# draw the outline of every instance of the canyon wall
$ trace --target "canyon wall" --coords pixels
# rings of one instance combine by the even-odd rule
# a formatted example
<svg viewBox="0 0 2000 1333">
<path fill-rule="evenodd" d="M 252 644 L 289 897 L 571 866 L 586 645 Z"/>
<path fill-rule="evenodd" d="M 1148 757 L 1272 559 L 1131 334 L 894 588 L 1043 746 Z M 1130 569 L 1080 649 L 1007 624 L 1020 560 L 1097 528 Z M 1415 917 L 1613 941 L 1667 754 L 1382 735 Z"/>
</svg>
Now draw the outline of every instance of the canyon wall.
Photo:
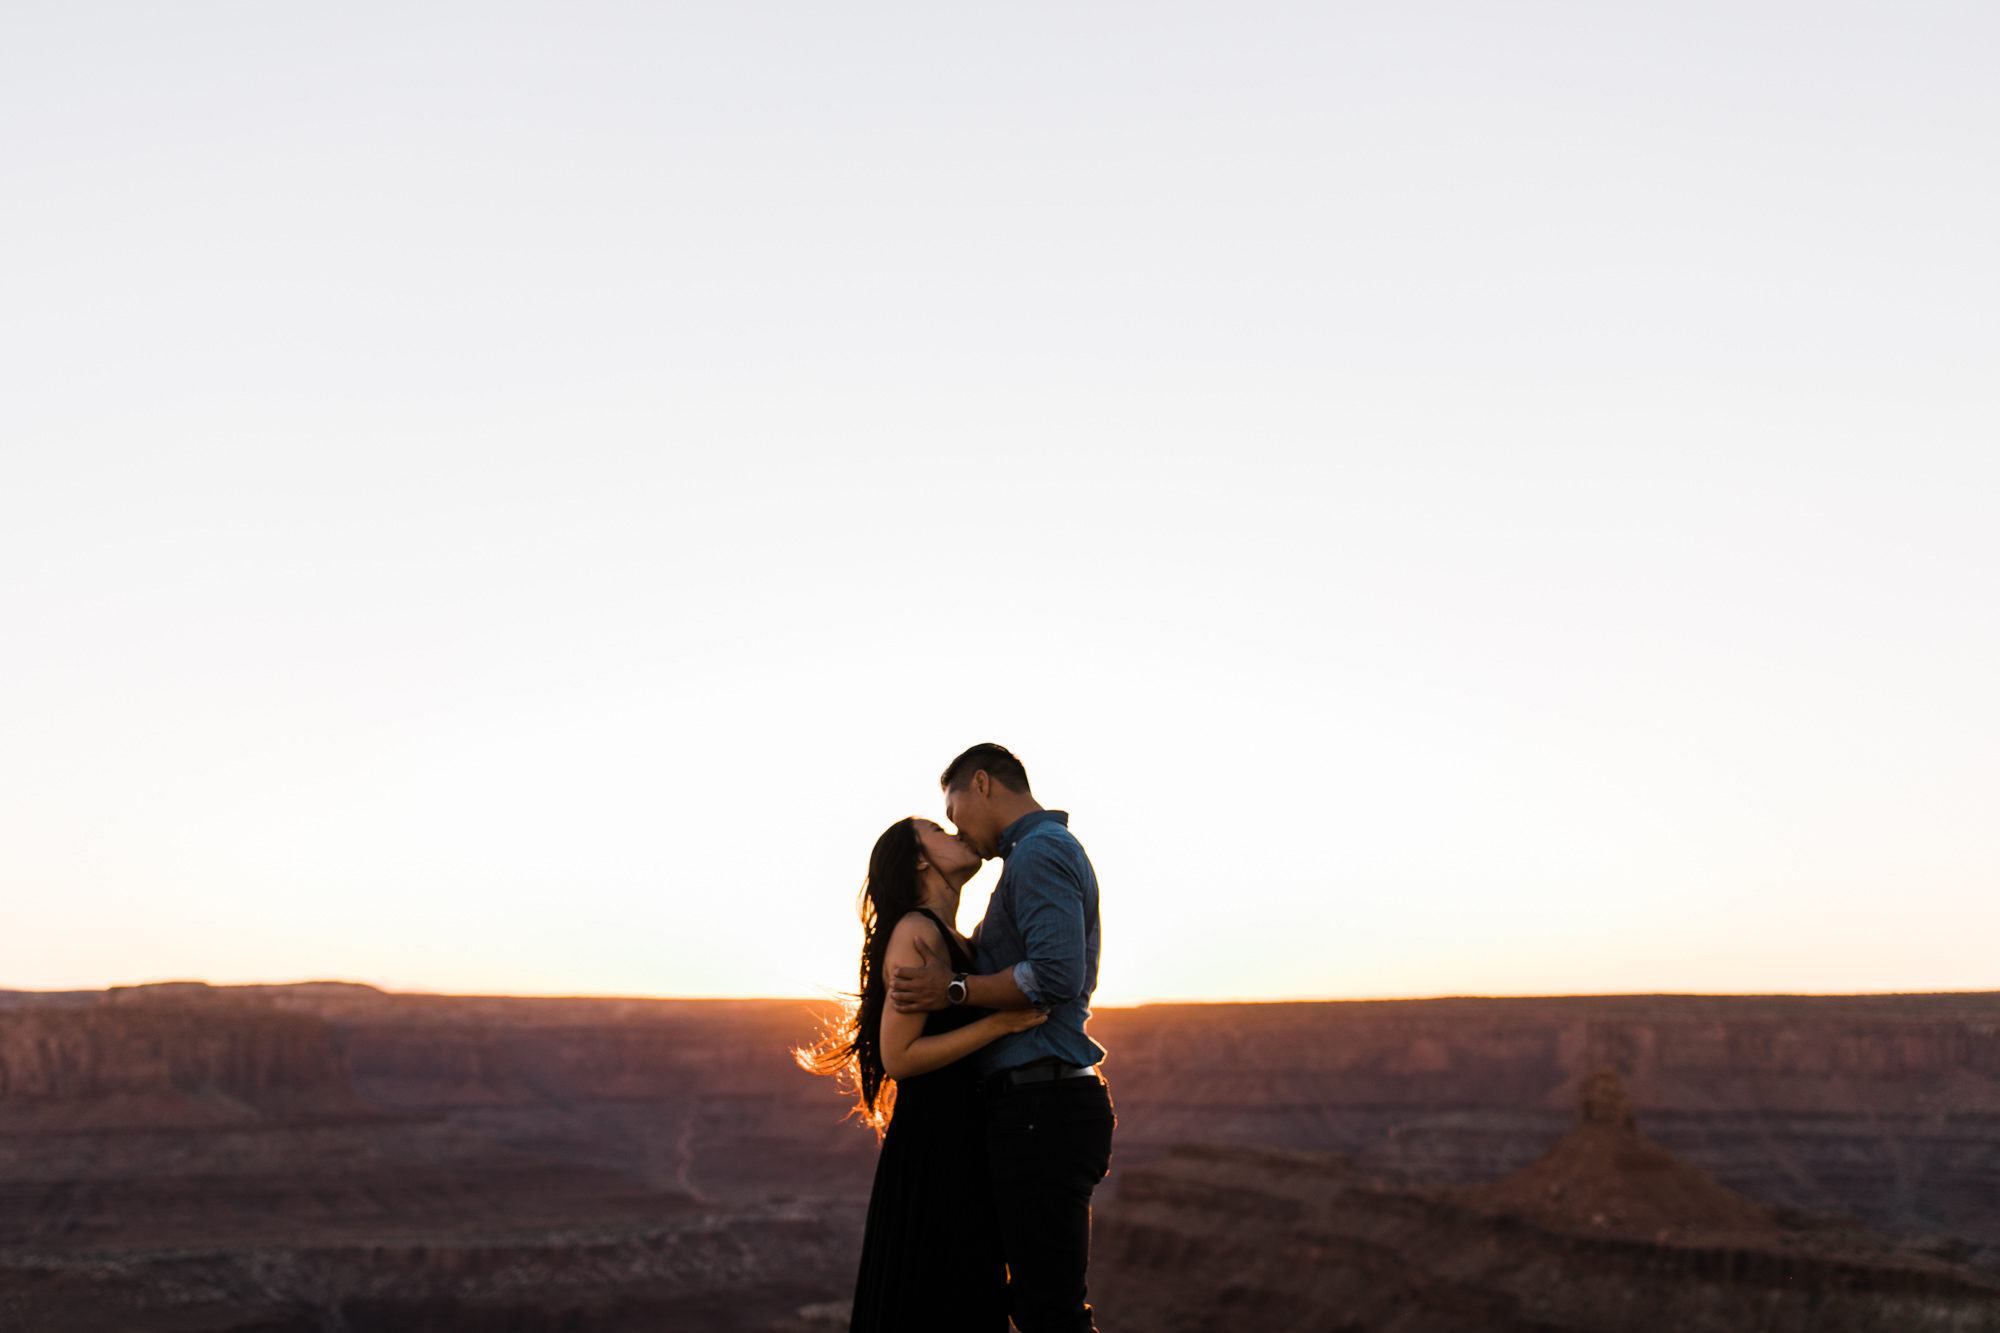
<svg viewBox="0 0 2000 1333">
<path fill-rule="evenodd" d="M 1603 997 L 1161 1006 L 1101 1011 L 1093 1021 L 1121 1119 L 1115 1169 L 1146 1164 L 1177 1142 L 1210 1142 L 1348 1152 L 1369 1170 L 1440 1181 L 1494 1180 L 1533 1159 L 1565 1130 L 1578 1078 L 1599 1065 L 1619 1069 L 1647 1133 L 1751 1197 L 1815 1211 L 1853 1212 L 1893 1235 L 1961 1234 L 2000 1263 L 2000 994 L 1837 997 Z M 395 1117 L 403 1123 L 444 1126 L 533 1160 L 594 1167 L 639 1187 L 721 1206 L 866 1193 L 875 1145 L 831 1082 L 799 1071 L 789 1050 L 815 1036 L 828 1006 L 792 1001 L 567 1000 L 394 995 L 355 985 L 145 989 L 0 1010 L 0 1135 L 30 1132 L 47 1115 L 74 1129 Z"/>
<path fill-rule="evenodd" d="M 1607 1065 L 1622 1073 L 1643 1129 L 1664 1145 L 1752 1197 L 1808 1210 L 1855 1213 L 1893 1236 L 1951 1233 L 1970 1239 L 1983 1261 L 2000 1264 L 2000 994 L 1839 997 L 1593 997 L 1220 1006 L 1156 1006 L 1106 1013 L 1094 1028 L 1114 1055 L 1107 1066 L 1122 1113 L 1120 1155 L 1126 1167 L 1155 1159 L 1172 1143 L 1207 1141 L 1353 1153 L 1365 1169 L 1439 1181 L 1495 1180 L 1537 1157 L 1566 1127 L 1578 1082 L 1588 1070 Z"/>
<path fill-rule="evenodd" d="M 251 1122 L 273 1114 L 370 1115 L 374 1109 L 354 1095 L 323 1019 L 219 998 L 204 1002 L 109 1003 L 91 1008 L 26 1009 L 0 1015 L 0 1132 L 194 1126 Z"/>
<path fill-rule="evenodd" d="M 2000 1281 L 1983 1272 L 1804 1218 L 1791 1228 L 1763 1218 L 1732 1231 L 1654 1230 L 1642 1235 L 1603 1216 L 1529 1219 L 1484 1207 L 1477 1191 L 1371 1178 L 1336 1153 L 1190 1145 L 1125 1174 L 1113 1197 L 1099 1206 L 1094 1230 L 1092 1291 L 1103 1333 L 1210 1333 L 1222 1329 L 1291 1333 L 1684 1333 L 2000 1333 Z"/>
<path fill-rule="evenodd" d="M 814 1276 L 755 1306 L 772 1329 L 843 1299 L 876 1146 L 833 1081 L 801 1072 L 789 1052 L 816 1036 L 828 1006 L 794 1001 L 559 1000 L 386 994 L 370 987 L 325 983 L 290 987 L 156 987 L 56 997 L 0 993 L 0 1288 L 34 1270 L 45 1291 L 109 1290 L 141 1278 L 82 1277 L 95 1255 L 217 1245 L 212 1286 L 282 1251 L 306 1310 L 377 1246 L 381 1311 L 471 1300 L 448 1266 L 488 1242 L 557 1255 L 625 1254 L 654 1308 L 672 1299 L 685 1227 L 707 1228 L 749 1258 L 685 1281 L 717 1310 L 729 1306 L 732 1273 L 766 1273 L 742 1290 L 778 1291 L 752 1251 L 811 1233 Z M 1120 1118 L 1114 1177 L 1162 1164 L 1173 1144 L 1194 1142 L 1350 1155 L 1371 1176 L 1451 1185 L 1497 1180 L 1537 1158 L 1569 1128 L 1579 1079 L 1600 1065 L 1622 1072 L 1642 1131 L 1759 1202 L 1858 1216 L 1889 1234 L 2000 1267 L 2000 995 L 1882 997 L 1601 997 L 1251 1005 L 1169 1005 L 1102 1011 L 1093 1021 Z"/>
<path fill-rule="evenodd" d="M 1535 1161 L 1500 1181 L 1482 1185 L 1442 1185 L 1371 1176 L 1342 1154 L 1206 1145 L 1176 1147 L 1165 1160 L 1129 1170 L 1095 1219 L 1093 1278 L 1105 1333 L 1202 1333 L 1223 1327 L 1306 1333 L 1337 1327 L 1350 1333 L 1808 1333 L 2000 1333 L 2000 1279 L 1925 1246 L 1897 1245 L 1848 1220 L 1759 1202 L 1729 1188 L 1642 1134 L 1617 1072 L 1607 1065 L 1579 1081 L 1576 1125 Z"/>
<path fill-rule="evenodd" d="M 334 1027 L 307 1006 L 281 1006 L 269 995 L 177 987 L 108 994 L 92 1007 L 58 1005 L 0 1010 L 0 1246 L 60 1250 L 383 1234 L 427 1234 L 476 1220 L 553 1221 L 667 1215 L 696 1208 L 685 1192 L 646 1188 L 618 1172 L 519 1151 L 433 1112 L 385 1106 L 356 1091 Z"/>
<path fill-rule="evenodd" d="M 370 1005 L 314 1006 L 326 1019 L 358 1093 L 377 1105 L 408 1114 L 435 1114 L 522 1152 L 613 1169 L 650 1188 L 675 1190 L 716 1205 L 735 1206 L 787 1198 L 865 1195 L 874 1168 L 875 1135 L 847 1114 L 834 1082 L 802 1072 L 790 1052 L 817 1033 L 817 1007 L 789 1001 L 632 1001 L 473 999 L 398 996 Z"/>
</svg>

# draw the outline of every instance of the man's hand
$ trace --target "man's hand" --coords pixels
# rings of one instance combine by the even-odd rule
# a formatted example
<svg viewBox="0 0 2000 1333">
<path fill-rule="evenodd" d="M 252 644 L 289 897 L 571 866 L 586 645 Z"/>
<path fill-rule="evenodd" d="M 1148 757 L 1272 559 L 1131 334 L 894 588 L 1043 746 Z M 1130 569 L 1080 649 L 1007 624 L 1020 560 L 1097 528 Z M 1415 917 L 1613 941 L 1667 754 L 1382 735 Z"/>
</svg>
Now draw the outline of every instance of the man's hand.
<svg viewBox="0 0 2000 1333">
<path fill-rule="evenodd" d="M 895 1010 L 902 1013 L 917 1013 L 941 1010 L 949 1007 L 947 988 L 955 974 L 919 932 L 914 939 L 915 946 L 926 964 L 919 968 L 904 967 L 892 969 L 889 981 L 889 999 Z"/>
</svg>

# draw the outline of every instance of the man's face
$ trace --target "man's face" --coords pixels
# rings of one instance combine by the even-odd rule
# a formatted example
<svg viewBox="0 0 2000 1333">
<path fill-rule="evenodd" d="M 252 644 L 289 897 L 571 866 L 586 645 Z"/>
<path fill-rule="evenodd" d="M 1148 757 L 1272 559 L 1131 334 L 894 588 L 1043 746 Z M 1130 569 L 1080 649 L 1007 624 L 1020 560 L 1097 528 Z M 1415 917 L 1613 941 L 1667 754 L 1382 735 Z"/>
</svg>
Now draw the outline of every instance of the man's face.
<svg viewBox="0 0 2000 1333">
<path fill-rule="evenodd" d="M 946 792 L 946 818 L 957 828 L 960 838 L 983 859 L 990 859 L 997 854 L 998 835 L 1003 830 L 995 825 L 985 785 L 990 781 L 984 773 L 976 773 L 968 781 Z"/>
</svg>

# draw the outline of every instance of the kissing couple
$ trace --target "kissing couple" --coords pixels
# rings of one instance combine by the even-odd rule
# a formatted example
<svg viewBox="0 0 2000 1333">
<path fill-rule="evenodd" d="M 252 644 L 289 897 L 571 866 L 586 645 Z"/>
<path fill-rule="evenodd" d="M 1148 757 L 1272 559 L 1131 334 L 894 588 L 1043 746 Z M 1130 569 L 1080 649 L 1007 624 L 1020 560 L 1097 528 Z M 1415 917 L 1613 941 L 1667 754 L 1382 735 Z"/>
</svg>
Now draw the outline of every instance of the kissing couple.
<svg viewBox="0 0 2000 1333">
<path fill-rule="evenodd" d="M 1023 1333 L 1095 1333 L 1086 1291 L 1091 1195 L 1108 1171 L 1115 1119 L 1107 1087 L 1096 1066 L 1106 1053 L 1084 1031 L 1100 962 L 1099 892 L 1092 865 L 1062 811 L 1047 810 L 1033 797 L 1024 764 L 1002 745 L 975 745 L 951 761 L 939 779 L 954 834 L 919 816 L 892 823 L 873 846 L 860 906 L 864 930 L 858 1002 L 844 1026 L 801 1058 L 816 1072 L 851 1076 L 859 1091 L 859 1111 L 882 1134 L 850 1327 L 853 1333 L 1006 1333 L 1010 1322 Z M 994 856 L 1006 863 L 983 920 L 969 938 L 957 933 L 961 887 Z"/>
</svg>

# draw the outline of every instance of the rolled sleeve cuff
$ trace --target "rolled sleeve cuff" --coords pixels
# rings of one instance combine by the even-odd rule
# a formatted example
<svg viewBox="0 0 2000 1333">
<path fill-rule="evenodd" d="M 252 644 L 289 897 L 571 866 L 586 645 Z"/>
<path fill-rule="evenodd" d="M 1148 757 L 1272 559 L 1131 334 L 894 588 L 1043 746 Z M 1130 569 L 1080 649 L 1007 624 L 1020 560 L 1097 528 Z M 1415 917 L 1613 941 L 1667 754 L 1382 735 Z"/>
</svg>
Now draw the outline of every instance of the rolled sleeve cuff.
<svg viewBox="0 0 2000 1333">
<path fill-rule="evenodd" d="M 1016 985 L 1034 1008 L 1045 1009 L 1049 1006 L 1039 987 L 1035 972 L 1031 961 L 1024 960 L 1013 967 L 1012 974 Z"/>
</svg>

